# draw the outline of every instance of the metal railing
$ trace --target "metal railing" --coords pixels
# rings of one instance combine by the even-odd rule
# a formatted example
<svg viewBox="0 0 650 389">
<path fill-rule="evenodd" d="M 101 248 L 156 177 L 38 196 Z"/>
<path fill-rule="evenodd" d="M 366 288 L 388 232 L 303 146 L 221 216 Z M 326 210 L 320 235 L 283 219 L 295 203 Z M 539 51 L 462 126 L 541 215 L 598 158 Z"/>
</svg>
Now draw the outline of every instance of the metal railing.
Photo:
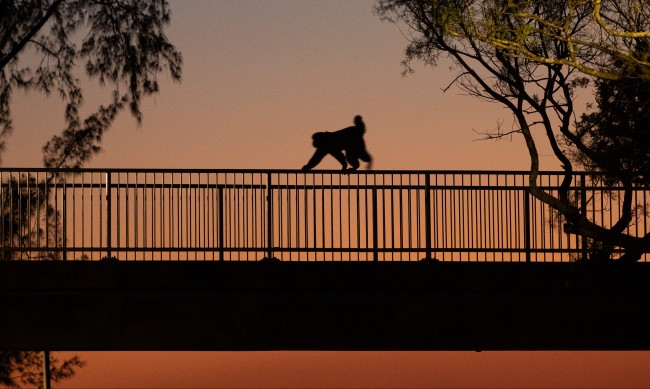
<svg viewBox="0 0 650 389">
<path fill-rule="evenodd" d="M 563 233 L 563 217 L 528 194 L 528 172 L 436 171 L 365 171 L 346 174 L 336 171 L 241 170 L 101 169 L 65 170 L 0 168 L 0 259 L 31 260 L 37 259 L 92 260 L 113 257 L 123 260 L 257 260 L 273 257 L 285 261 L 415 261 L 427 258 L 450 261 L 571 261 L 585 255 L 590 246 L 587 239 Z M 575 204 L 601 225 L 613 225 L 618 218 L 622 188 L 606 186 L 599 177 L 577 172 L 570 192 Z M 648 233 L 647 198 L 648 188 L 634 188 L 635 218 L 628 232 L 639 237 Z M 563 172 L 544 172 L 537 181 L 542 188 L 556 196 Z"/>
</svg>

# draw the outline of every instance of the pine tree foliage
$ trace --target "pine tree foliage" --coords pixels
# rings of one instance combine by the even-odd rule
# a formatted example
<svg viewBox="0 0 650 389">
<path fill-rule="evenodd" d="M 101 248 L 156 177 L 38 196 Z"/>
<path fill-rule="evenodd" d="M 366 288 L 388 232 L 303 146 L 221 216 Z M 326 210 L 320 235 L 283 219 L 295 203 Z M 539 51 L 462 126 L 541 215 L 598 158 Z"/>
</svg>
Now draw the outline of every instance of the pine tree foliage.
<svg viewBox="0 0 650 389">
<path fill-rule="evenodd" d="M 170 22 L 170 12 L 167 0 L 0 0 L 0 154 L 6 147 L 7 138 L 14 129 L 11 112 L 11 97 L 19 90 L 39 92 L 60 97 L 65 104 L 66 127 L 44 146 L 44 164 L 48 167 L 80 167 L 101 149 L 102 138 L 120 112 L 127 108 L 139 123 L 142 119 L 141 104 L 143 98 L 159 93 L 158 75 L 166 70 L 173 81 L 181 79 L 182 56 L 165 35 L 165 29 Z M 105 103 L 84 118 L 80 113 L 84 100 L 84 76 L 109 90 Z"/>
</svg>

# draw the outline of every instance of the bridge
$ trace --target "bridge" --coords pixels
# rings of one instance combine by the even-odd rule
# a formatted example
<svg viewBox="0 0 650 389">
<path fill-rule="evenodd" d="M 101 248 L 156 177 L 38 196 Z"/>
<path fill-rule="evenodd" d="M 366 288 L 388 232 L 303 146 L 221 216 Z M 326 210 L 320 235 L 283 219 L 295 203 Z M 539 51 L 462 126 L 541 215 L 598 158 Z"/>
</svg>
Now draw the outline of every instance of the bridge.
<svg viewBox="0 0 650 389">
<path fill-rule="evenodd" d="M 580 260 L 589 255 L 590 241 L 563 232 L 564 218 L 529 194 L 527 172 L 437 171 L 381 171 L 342 173 L 337 171 L 116 169 L 53 170 L 49 169 L 0 169 L 0 304 L 2 313 L 0 349 L 102 350 L 272 350 L 277 349 L 388 350 L 650 349 L 650 339 L 644 326 L 650 319 L 646 307 L 650 292 L 648 259 L 632 265 L 603 264 Z M 610 226 L 618 220 L 622 188 L 609 185 L 597 175 L 576 172 L 570 194 L 578 207 L 601 225 Z M 641 237 L 648 232 L 647 187 L 634 189 L 637 219 L 628 232 Z M 563 172 L 544 172 L 538 182 L 545 191 L 557 194 Z"/>
</svg>

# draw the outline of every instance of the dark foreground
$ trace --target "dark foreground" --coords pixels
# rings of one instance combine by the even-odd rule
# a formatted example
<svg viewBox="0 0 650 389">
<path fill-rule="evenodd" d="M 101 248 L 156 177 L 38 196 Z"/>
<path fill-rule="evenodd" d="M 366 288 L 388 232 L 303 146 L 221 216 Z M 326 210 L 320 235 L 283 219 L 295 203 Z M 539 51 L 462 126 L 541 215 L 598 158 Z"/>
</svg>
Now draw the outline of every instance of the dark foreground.
<svg viewBox="0 0 650 389">
<path fill-rule="evenodd" d="M 438 263 L 400 262 L 358 263 L 179 262 L 17 262 L 1 261 L 0 271 L 0 350 L 474 350 L 650 350 L 650 263 L 624 266 L 571 263 Z"/>
</svg>

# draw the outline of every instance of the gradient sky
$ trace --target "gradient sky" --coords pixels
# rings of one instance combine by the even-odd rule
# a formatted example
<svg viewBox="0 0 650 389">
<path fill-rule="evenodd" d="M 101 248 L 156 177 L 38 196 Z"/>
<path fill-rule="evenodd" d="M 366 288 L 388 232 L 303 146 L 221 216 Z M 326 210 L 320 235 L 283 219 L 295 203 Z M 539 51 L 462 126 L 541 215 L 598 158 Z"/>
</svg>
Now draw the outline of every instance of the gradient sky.
<svg viewBox="0 0 650 389">
<path fill-rule="evenodd" d="M 93 160 L 87 167 L 266 168 L 300 168 L 313 152 L 310 136 L 315 131 L 333 131 L 351 125 L 354 115 L 361 114 L 367 123 L 367 146 L 375 158 L 375 169 L 527 169 L 528 159 L 521 139 L 500 142 L 475 141 L 482 137 L 475 132 L 494 129 L 498 120 L 509 119 L 508 111 L 495 104 L 487 104 L 465 96 L 453 88 L 445 94 L 441 90 L 454 78 L 445 63 L 437 69 L 418 67 L 415 74 L 403 78 L 401 63 L 406 40 L 395 24 L 381 21 L 372 11 L 373 0 L 320 0 L 212 1 L 185 0 L 171 2 L 172 22 L 168 35 L 183 53 L 185 65 L 182 84 L 170 83 L 168 75 L 161 75 L 162 93 L 144 103 L 144 124 L 138 128 L 134 119 L 124 112 L 104 139 L 104 152 Z M 47 99 L 33 93 L 15 98 L 14 110 L 16 130 L 4 159 L 4 166 L 41 166 L 40 149 L 49 138 L 63 127 L 63 109 L 56 97 Z M 86 87 L 88 109 L 108 100 L 108 92 L 93 84 Z M 339 167 L 334 158 L 327 158 L 322 167 Z M 551 163 L 544 167 L 551 169 L 557 166 Z"/>
<path fill-rule="evenodd" d="M 445 63 L 435 69 L 416 67 L 416 73 L 402 78 L 400 64 L 407 41 L 396 25 L 381 21 L 372 11 L 373 0 L 171 0 L 172 22 L 168 35 L 184 55 L 183 83 L 173 84 L 162 74 L 162 93 L 144 103 L 144 122 L 141 127 L 125 112 L 104 138 L 104 150 L 87 167 L 170 168 L 300 168 L 313 153 L 309 136 L 315 131 L 332 131 L 351 125 L 354 114 L 362 114 L 367 125 L 366 141 L 377 169 L 526 169 L 530 165 L 522 140 L 480 141 L 477 132 L 490 130 L 510 116 L 504 108 L 460 95 L 458 90 L 441 91 L 454 78 Z M 469 352 L 391 353 L 311 352 L 120 353 L 80 353 L 89 364 L 72 380 L 64 382 L 60 387 L 143 388 L 361 387 L 366 388 L 459 387 L 647 387 L 650 383 L 650 353 Z M 41 167 L 40 147 L 63 126 L 63 109 L 58 99 L 31 94 L 16 97 L 13 107 L 16 130 L 2 159 L 5 167 Z M 107 100 L 109 92 L 88 84 L 87 108 Z M 557 163 L 542 150 L 542 169 L 557 169 Z M 338 168 L 338 163 L 328 156 L 320 168 Z"/>
</svg>

